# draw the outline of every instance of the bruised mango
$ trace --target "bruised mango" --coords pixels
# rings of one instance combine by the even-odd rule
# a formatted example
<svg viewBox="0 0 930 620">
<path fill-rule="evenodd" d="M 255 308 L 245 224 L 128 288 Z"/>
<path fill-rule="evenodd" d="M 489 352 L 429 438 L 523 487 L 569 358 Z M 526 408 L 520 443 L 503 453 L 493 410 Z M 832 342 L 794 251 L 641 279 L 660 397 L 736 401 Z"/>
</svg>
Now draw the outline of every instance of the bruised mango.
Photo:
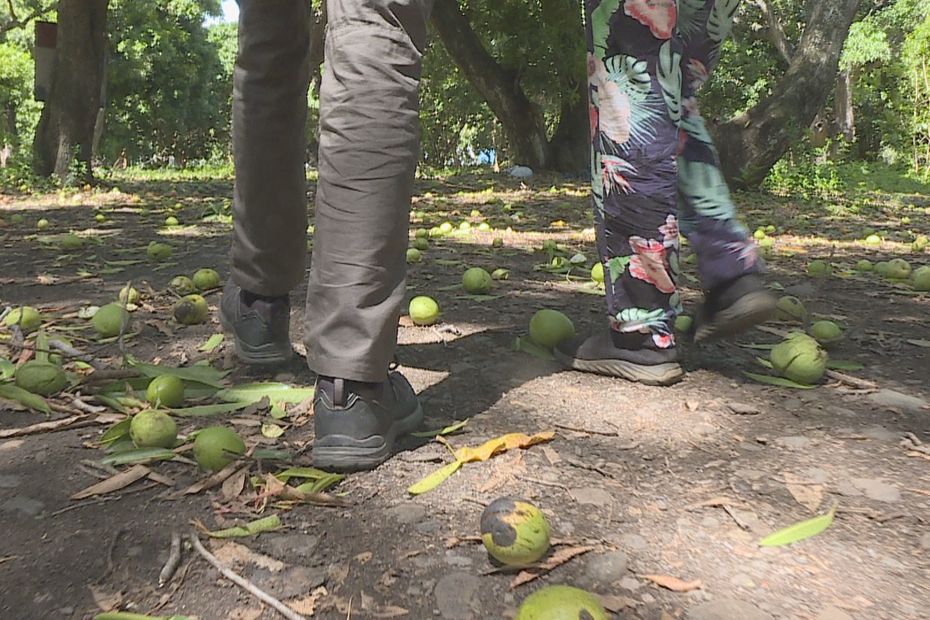
<svg viewBox="0 0 930 620">
<path fill-rule="evenodd" d="M 488 505 L 483 512 L 480 521 L 481 538 L 489 554 L 503 564 L 510 566 L 525 566 L 535 563 L 545 555 L 550 546 L 550 527 L 545 517 L 537 507 L 527 501 L 503 496 Z"/>
</svg>

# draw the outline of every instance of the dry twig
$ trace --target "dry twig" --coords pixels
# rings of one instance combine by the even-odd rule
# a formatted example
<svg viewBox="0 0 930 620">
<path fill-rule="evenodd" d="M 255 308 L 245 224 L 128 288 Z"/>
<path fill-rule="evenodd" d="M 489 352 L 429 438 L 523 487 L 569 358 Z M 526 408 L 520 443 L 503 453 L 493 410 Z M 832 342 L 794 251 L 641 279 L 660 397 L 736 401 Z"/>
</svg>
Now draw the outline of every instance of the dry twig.
<svg viewBox="0 0 930 620">
<path fill-rule="evenodd" d="M 202 545 L 196 533 L 190 533 L 189 539 L 195 551 L 205 559 L 225 577 L 280 613 L 289 620 L 307 620 L 304 616 L 296 613 L 279 600 L 268 594 L 241 576 L 222 565 L 219 560 Z"/>
<path fill-rule="evenodd" d="M 181 561 L 181 539 L 180 534 L 176 531 L 172 531 L 169 556 L 160 572 L 158 582 L 159 587 L 162 587 L 169 582 L 175 573 Z"/>
</svg>

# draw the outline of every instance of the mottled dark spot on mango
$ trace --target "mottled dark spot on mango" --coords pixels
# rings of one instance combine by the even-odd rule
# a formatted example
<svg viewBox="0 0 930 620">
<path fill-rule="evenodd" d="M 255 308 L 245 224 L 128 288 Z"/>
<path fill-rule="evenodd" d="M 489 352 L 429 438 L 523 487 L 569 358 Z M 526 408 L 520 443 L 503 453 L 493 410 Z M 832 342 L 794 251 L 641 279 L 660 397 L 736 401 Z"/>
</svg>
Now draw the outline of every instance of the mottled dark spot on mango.
<svg viewBox="0 0 930 620">
<path fill-rule="evenodd" d="M 502 518 L 511 514 L 516 510 L 516 499 L 505 497 L 494 501 L 486 508 L 481 517 L 480 528 L 482 535 L 490 535 L 495 545 L 506 547 L 512 546 L 516 542 L 517 534 L 515 528 Z"/>
</svg>

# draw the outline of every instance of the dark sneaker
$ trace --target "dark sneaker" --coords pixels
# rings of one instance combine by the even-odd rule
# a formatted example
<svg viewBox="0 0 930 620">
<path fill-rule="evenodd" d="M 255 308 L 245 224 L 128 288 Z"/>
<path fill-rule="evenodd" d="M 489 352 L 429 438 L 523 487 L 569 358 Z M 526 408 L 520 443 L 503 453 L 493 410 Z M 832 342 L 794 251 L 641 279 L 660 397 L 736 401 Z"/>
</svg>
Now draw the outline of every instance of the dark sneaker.
<svg viewBox="0 0 930 620">
<path fill-rule="evenodd" d="M 234 335 L 237 354 L 241 361 L 250 365 L 268 365 L 285 363 L 293 357 L 293 351 L 289 337 L 290 304 L 287 296 L 270 300 L 262 298 L 247 299 L 250 296 L 230 281 L 225 287 L 220 305 L 219 319 L 223 327 Z"/>
<path fill-rule="evenodd" d="M 315 440 L 313 446 L 313 462 L 316 467 L 327 470 L 343 472 L 373 469 L 391 457 L 397 437 L 415 430 L 423 421 L 423 411 L 414 390 L 404 376 L 392 370 L 387 381 L 381 384 L 359 384 L 339 379 L 318 381 L 314 402 Z"/>
<path fill-rule="evenodd" d="M 693 339 L 695 343 L 725 338 L 737 335 L 771 319 L 775 313 L 776 299 L 765 288 L 760 277 L 754 273 L 736 279 L 707 293 L 705 302 L 696 315 Z"/>
<path fill-rule="evenodd" d="M 577 337 L 564 342 L 555 348 L 554 353 L 557 360 L 569 369 L 607 376 L 621 378 L 647 385 L 665 386 L 678 382 L 685 374 L 678 362 L 677 352 L 674 348 L 666 349 L 653 349 L 649 348 L 629 349 L 618 347 L 609 332 L 588 337 Z"/>
</svg>

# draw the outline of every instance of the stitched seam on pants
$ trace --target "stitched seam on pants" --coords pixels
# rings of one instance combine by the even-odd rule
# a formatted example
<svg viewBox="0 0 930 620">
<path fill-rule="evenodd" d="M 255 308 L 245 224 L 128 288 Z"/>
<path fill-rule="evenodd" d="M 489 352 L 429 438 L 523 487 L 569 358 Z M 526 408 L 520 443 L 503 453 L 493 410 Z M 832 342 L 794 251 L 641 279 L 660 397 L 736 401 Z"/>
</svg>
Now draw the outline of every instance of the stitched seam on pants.
<svg viewBox="0 0 930 620">
<path fill-rule="evenodd" d="M 401 27 L 381 22 L 377 22 L 354 18 L 345 18 L 328 24 L 326 30 L 327 34 L 336 34 L 344 30 L 368 28 L 375 29 L 391 34 L 393 38 L 403 42 L 412 42 L 406 31 Z"/>
</svg>

